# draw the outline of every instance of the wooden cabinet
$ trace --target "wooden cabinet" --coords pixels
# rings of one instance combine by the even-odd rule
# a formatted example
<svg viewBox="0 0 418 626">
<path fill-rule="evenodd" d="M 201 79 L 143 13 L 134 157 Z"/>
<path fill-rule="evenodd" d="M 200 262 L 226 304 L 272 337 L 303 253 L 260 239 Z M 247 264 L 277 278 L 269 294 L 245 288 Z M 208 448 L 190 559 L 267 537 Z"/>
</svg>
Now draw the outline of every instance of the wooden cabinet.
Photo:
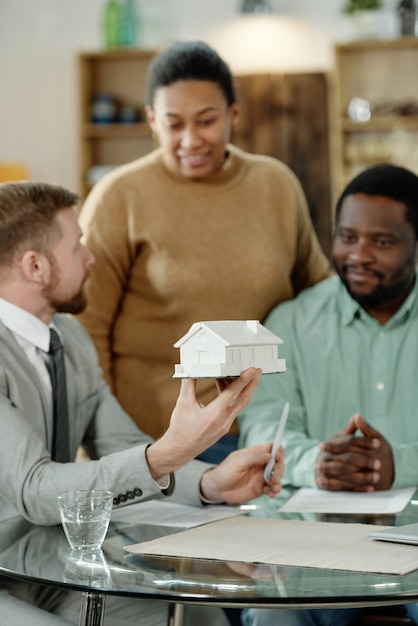
<svg viewBox="0 0 418 626">
<path fill-rule="evenodd" d="M 328 75 L 323 73 L 278 74 L 243 76 L 237 76 L 235 80 L 239 97 L 242 103 L 241 114 L 233 135 L 233 143 L 250 152 L 270 155 L 286 163 L 295 173 L 302 185 L 307 199 L 312 220 L 321 245 L 326 255 L 330 254 L 332 221 L 330 204 L 331 186 L 330 164 L 329 101 Z"/>
<path fill-rule="evenodd" d="M 80 193 L 85 197 L 92 185 L 92 181 L 108 168 L 131 161 L 149 152 L 155 147 L 149 127 L 144 118 L 144 109 L 146 94 L 146 74 L 149 62 L 157 52 L 153 50 L 144 50 L 121 50 L 79 54 L 80 140 L 79 171 L 79 181 Z M 115 119 L 108 123 L 96 123 L 92 121 L 94 112 L 93 103 L 99 94 L 110 94 L 116 108 Z M 133 122 L 121 122 L 124 112 L 131 115 L 136 111 L 138 118 Z"/>
<path fill-rule="evenodd" d="M 367 166 L 383 162 L 397 163 L 418 172 L 418 39 L 413 36 L 390 40 L 357 41 L 336 46 L 336 60 L 333 139 L 335 151 L 333 185 L 334 197 L 338 196 L 348 181 Z"/>
</svg>

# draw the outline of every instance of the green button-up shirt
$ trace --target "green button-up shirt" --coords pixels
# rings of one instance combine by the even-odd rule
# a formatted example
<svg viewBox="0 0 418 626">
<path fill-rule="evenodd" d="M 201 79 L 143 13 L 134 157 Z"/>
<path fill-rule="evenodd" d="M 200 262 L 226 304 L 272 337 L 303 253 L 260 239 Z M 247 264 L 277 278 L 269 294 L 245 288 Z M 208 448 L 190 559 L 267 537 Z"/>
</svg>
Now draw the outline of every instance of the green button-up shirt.
<svg viewBox="0 0 418 626">
<path fill-rule="evenodd" d="M 273 440 L 284 403 L 290 401 L 290 411 L 283 441 L 286 452 L 286 467 L 283 483 L 295 486 L 315 486 L 314 466 L 319 450 L 318 443 L 337 433 L 355 412 L 360 412 L 366 420 L 386 438 L 392 447 L 395 469 L 394 488 L 418 485 L 418 317 L 417 280 L 413 290 L 396 314 L 384 326 L 368 315 L 348 293 L 338 277 L 334 276 L 301 293 L 298 297 L 275 308 L 265 320 L 264 325 L 285 341 L 280 347 L 280 356 L 286 359 L 287 373 L 264 375 L 249 406 L 239 417 L 241 446 Z"/>
</svg>

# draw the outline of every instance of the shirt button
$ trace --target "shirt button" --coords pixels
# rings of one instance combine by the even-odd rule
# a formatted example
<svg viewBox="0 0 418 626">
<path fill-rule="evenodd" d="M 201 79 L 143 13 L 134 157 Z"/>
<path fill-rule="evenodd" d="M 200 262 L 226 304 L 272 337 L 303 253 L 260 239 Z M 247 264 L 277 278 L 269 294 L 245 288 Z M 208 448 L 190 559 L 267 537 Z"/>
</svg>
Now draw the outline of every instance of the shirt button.
<svg viewBox="0 0 418 626">
<path fill-rule="evenodd" d="M 385 333 L 384 331 L 380 331 L 379 336 L 381 337 L 379 338 L 383 338 L 385 337 Z"/>
<path fill-rule="evenodd" d="M 376 384 L 376 388 L 378 391 L 382 391 L 383 390 L 385 385 L 383 385 L 385 384 L 380 382 Z"/>
</svg>

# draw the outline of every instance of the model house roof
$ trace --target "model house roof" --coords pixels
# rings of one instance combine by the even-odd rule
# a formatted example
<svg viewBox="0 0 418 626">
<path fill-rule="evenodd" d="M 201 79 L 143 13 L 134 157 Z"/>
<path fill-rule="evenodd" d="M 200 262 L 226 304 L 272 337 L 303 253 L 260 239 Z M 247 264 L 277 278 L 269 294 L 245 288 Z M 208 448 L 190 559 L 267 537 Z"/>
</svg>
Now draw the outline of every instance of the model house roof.
<svg viewBox="0 0 418 626">
<path fill-rule="evenodd" d="M 276 344 L 277 345 L 284 342 L 273 333 L 267 329 L 258 320 L 248 320 L 244 321 L 238 320 L 223 321 L 217 321 L 197 322 L 192 325 L 187 333 L 174 344 L 176 348 L 180 347 L 198 332 L 204 330 L 214 336 L 226 346 L 266 345 Z"/>
</svg>

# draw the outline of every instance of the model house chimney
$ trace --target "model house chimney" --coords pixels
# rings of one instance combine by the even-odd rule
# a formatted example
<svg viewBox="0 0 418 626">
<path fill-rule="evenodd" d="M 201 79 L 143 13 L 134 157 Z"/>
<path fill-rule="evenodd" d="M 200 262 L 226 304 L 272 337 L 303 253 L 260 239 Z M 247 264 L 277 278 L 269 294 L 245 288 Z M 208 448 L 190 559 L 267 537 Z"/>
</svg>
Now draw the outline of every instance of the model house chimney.
<svg viewBox="0 0 418 626">
<path fill-rule="evenodd" d="M 258 333 L 259 323 L 259 321 L 257 320 L 248 320 L 247 319 L 246 324 L 256 335 Z"/>
</svg>

